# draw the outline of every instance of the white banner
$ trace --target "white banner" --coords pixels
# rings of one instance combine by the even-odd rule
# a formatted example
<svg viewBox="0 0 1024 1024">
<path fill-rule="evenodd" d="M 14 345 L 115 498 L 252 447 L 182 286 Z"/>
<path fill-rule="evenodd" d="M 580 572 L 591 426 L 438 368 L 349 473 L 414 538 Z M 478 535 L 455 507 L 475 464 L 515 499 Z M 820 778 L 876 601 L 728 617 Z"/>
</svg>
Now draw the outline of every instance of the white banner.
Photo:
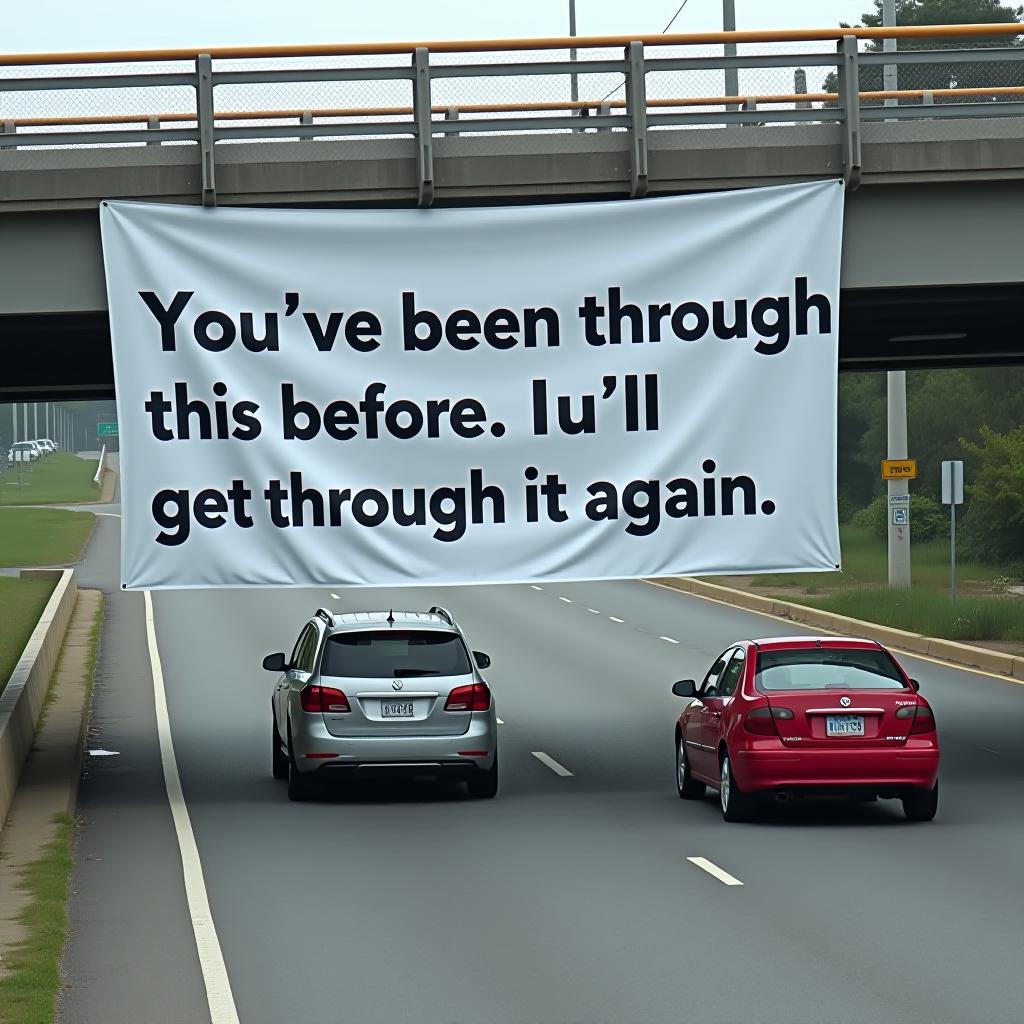
<svg viewBox="0 0 1024 1024">
<path fill-rule="evenodd" d="M 401 585 L 574 580 L 835 569 L 840 561 L 836 499 L 836 409 L 842 185 L 829 182 L 689 197 L 554 206 L 416 210 L 218 210 L 105 201 L 101 216 L 120 426 L 123 519 L 122 574 L 126 588 Z"/>
</svg>

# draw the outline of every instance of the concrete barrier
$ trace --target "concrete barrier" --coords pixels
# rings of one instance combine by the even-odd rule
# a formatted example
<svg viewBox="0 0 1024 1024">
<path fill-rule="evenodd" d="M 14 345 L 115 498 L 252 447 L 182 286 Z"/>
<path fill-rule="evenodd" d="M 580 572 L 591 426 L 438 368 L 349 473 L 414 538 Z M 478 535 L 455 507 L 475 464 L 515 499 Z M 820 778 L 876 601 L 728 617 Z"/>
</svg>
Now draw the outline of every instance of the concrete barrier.
<svg viewBox="0 0 1024 1024">
<path fill-rule="evenodd" d="M 21 578 L 56 579 L 57 584 L 0 698 L 0 828 L 5 820 L 14 797 L 23 765 L 34 741 L 36 727 L 77 597 L 77 586 L 72 569 L 56 570 L 22 570 Z"/>
<path fill-rule="evenodd" d="M 692 578 L 675 578 L 657 581 L 682 591 L 709 598 L 737 607 L 766 614 L 830 632 L 876 640 L 892 648 L 923 655 L 955 664 L 978 668 L 1015 679 L 1024 680 L 1024 658 L 989 649 L 921 635 L 887 626 L 836 614 L 793 602 L 767 598 L 744 591 Z"/>
</svg>

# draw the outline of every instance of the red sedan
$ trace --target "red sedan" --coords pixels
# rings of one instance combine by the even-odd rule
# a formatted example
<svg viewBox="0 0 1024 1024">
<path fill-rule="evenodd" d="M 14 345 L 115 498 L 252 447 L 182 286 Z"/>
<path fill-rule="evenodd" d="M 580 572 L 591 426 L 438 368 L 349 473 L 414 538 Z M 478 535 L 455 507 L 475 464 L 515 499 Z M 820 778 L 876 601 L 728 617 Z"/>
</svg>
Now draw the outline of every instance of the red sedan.
<svg viewBox="0 0 1024 1024">
<path fill-rule="evenodd" d="M 675 696 L 694 698 L 679 716 L 675 730 L 677 788 L 681 799 L 702 799 L 707 785 L 719 791 L 722 813 L 727 822 L 749 819 L 758 797 L 772 796 L 781 801 L 811 793 L 846 793 L 852 796 L 900 798 L 907 818 L 916 821 L 931 821 L 937 812 L 939 749 L 933 710 L 889 651 L 872 640 L 801 637 L 737 642 L 714 662 L 699 688 L 694 680 L 683 680 L 672 686 Z"/>
</svg>

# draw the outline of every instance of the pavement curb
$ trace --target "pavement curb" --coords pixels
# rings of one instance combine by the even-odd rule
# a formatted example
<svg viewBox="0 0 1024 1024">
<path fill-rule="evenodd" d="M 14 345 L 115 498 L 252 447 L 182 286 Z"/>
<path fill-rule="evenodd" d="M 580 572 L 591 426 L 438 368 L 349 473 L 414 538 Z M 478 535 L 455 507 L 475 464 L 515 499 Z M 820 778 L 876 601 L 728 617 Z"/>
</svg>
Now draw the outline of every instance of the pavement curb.
<svg viewBox="0 0 1024 1024">
<path fill-rule="evenodd" d="M 0 829 L 5 822 L 16 792 L 23 765 L 33 743 L 39 718 L 77 598 L 77 586 L 72 569 L 21 570 L 22 578 L 57 579 L 57 584 L 0 698 Z"/>
<path fill-rule="evenodd" d="M 1024 681 L 1024 658 L 939 638 L 934 638 L 828 612 L 800 604 L 759 595 L 692 578 L 668 578 L 656 581 L 677 590 L 713 599 L 732 606 L 766 614 L 837 633 L 862 636 L 902 650 L 969 667 L 977 668 L 1013 679 Z"/>
</svg>

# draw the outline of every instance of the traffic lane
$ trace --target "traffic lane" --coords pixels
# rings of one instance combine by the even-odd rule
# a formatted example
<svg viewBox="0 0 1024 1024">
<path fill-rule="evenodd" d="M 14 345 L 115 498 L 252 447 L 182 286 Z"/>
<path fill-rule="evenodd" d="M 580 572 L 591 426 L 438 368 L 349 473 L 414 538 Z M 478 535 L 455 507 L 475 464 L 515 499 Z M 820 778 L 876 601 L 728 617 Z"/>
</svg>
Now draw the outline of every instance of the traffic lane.
<svg viewBox="0 0 1024 1024">
<path fill-rule="evenodd" d="M 752 833 L 722 825 L 710 801 L 694 806 L 677 801 L 667 772 L 664 787 L 624 792 L 609 785 L 588 789 L 579 782 L 615 763 L 617 780 L 630 771 L 631 757 L 586 742 L 574 753 L 552 743 L 552 754 L 576 767 L 576 777 L 563 780 L 528 762 L 513 733 L 502 731 L 504 791 L 495 803 L 479 804 L 412 787 L 361 799 L 295 807 L 269 782 L 251 795 L 247 808 L 271 795 L 255 818 L 222 803 L 192 749 L 191 763 L 207 783 L 186 787 L 239 1006 L 260 983 L 261 965 L 281 955 L 278 943 L 254 950 L 257 937 L 299 931 L 304 941 L 303 971 L 317 969 L 326 942 L 351 971 L 341 986 L 354 1020 L 388 1019 L 409 1010 L 399 994 L 384 998 L 364 980 L 379 970 L 381 949 L 412 965 L 406 977 L 417 1006 L 456 1019 L 559 1019 L 615 1006 L 614 1019 L 670 1019 L 679 1018 L 675 981 L 681 963 L 707 981 L 706 999 L 687 989 L 687 1003 L 707 1019 L 822 1020 L 820 1008 L 837 998 L 847 1020 L 931 1020 L 929 1007 L 957 1005 L 955 995 L 911 978 L 864 991 L 864 978 L 908 959 L 908 952 L 859 920 L 853 933 L 824 942 L 836 927 L 826 899 L 817 903 L 801 883 L 808 839 L 785 832 L 748 864 Z M 513 613 L 508 590 L 477 588 L 472 611 L 461 613 L 454 593 L 443 597 L 457 614 L 502 623 L 503 633 L 479 644 L 500 653 L 506 642 L 524 713 L 507 718 L 531 737 L 548 722 L 552 679 L 591 694 L 616 650 L 633 663 L 647 659 L 652 641 L 645 633 L 586 635 L 583 615 L 557 619 L 535 601 L 520 612 L 565 641 L 552 651 L 537 646 L 543 634 Z M 832 894 L 837 871 L 877 922 L 891 913 L 894 895 L 870 873 L 859 874 L 863 845 L 877 844 L 887 815 L 871 807 L 855 842 L 845 824 L 820 856 L 831 872 L 823 883 Z M 781 942 L 778 925 L 788 918 L 773 904 L 754 917 L 723 902 L 719 884 L 685 863 L 690 855 L 703 855 L 749 882 L 741 891 L 749 898 L 764 862 L 781 864 L 781 910 L 801 907 L 800 918 Z M 449 962 L 450 938 L 466 933 L 466 906 L 474 913 L 482 890 L 484 910 L 498 916 L 485 957 L 469 964 L 479 989 L 471 992 Z M 623 711 L 625 750 L 645 750 L 655 742 L 629 722 L 636 693 L 617 684 L 618 669 L 598 696 L 612 714 Z M 337 887 L 312 885 L 313 899 L 275 892 L 275 866 L 295 864 L 298 885 L 337 865 Z M 412 886 L 412 899 L 374 887 L 376 878 L 403 879 L 419 853 L 430 863 L 430 882 Z M 280 1005 L 245 1006 L 246 1019 L 269 1019 L 298 1004 L 313 1013 L 318 996 L 282 989 Z M 531 988 L 556 948 L 560 957 L 559 984 L 568 976 L 593 986 L 594 1003 L 553 983 Z M 738 985 L 723 950 L 769 962 L 753 974 L 757 984 Z M 285 615 L 279 599 L 262 620 L 250 610 L 240 617 L 263 634 Z M 472 898 L 452 904 L 448 878 L 466 878 Z M 196 637 L 211 620 L 210 609 L 198 609 L 184 631 Z M 777 1018 L 763 1012 L 764 991 L 774 991 L 780 1009 Z M 249 751 L 264 779 L 266 754 L 262 741 Z M 359 943 L 350 949 L 344 922 L 359 921 Z M 633 879 L 625 906 L 607 894 Z M 611 934 L 626 957 L 606 951 L 603 937 Z M 302 597 L 293 626 L 295 632 L 311 606 Z M 423 932 L 445 938 L 424 951 Z M 837 959 L 822 964 L 817 953 L 827 945 Z M 924 942 L 923 963 L 929 962 L 935 944 Z M 813 841 L 818 846 L 830 830 L 819 826 Z M 623 985 L 623 979 L 640 977 L 644 988 Z M 792 977 L 802 978 L 799 994 L 789 990 Z M 492 994 L 509 992 L 507 1005 Z M 551 947 L 537 936 L 556 936 Z M 607 864 L 596 850 L 614 854 Z M 225 753 L 223 727 L 216 736 Z M 512 605 L 530 595 L 512 594 Z M 591 977 L 595 963 L 603 984 Z"/>
<path fill-rule="evenodd" d="M 76 577 L 80 586 L 104 591 L 105 611 L 86 750 L 100 748 L 116 752 L 116 756 L 84 757 L 77 804 L 74 864 L 68 912 L 69 932 L 62 958 L 63 985 L 58 997 L 58 1020 L 72 1024 L 102 1020 L 106 1024 L 132 1024 L 152 1018 L 153 1007 L 160 1007 L 160 1022 L 190 1024 L 209 1019 L 192 929 L 183 894 L 181 865 L 165 789 L 157 741 L 150 666 L 145 641 L 142 595 L 120 593 L 117 572 L 120 540 L 118 519 L 100 518 Z"/>
<path fill-rule="evenodd" d="M 568 814 L 564 802 L 576 780 L 560 780 L 532 758 L 532 719 L 549 713 L 551 685 L 542 661 L 515 658 L 527 635 L 490 636 L 486 645 L 510 670 L 519 687 L 544 699 L 502 702 L 502 795 L 496 802 L 471 802 L 448 787 L 379 787 L 372 797 L 337 798 L 315 805 L 292 805 L 268 774 L 270 676 L 250 669 L 276 632 L 296 633 L 322 595 L 234 593 L 219 616 L 216 595 L 156 594 L 157 625 L 179 762 L 217 924 L 243 1020 L 281 1020 L 300 1006 L 309 1019 L 331 1019 L 338 1002 L 329 990 L 308 991 L 309 977 L 343 975 L 346 1011 L 355 1020 L 400 1020 L 418 1006 L 423 1019 L 566 1019 L 616 1007 L 614 1019 L 628 1019 L 621 986 L 583 997 L 562 987 L 564 967 L 602 961 L 601 972 L 610 979 L 623 930 L 606 894 L 611 867 L 593 853 L 608 846 L 608 808 Z M 373 979 L 385 961 L 405 964 L 404 983 L 383 997 Z M 647 890 L 637 901 L 643 930 L 665 913 L 661 897 Z M 362 595 L 367 607 L 420 605 L 413 593 Z M 664 977 L 674 958 L 660 942 L 643 968 Z M 263 979 L 271 961 L 279 972 L 295 971 L 295 986 L 282 982 L 268 995 Z M 673 888 L 685 867 L 674 841 L 663 853 Z M 183 654 L 195 653 L 213 622 L 218 635 L 201 667 Z M 639 858 L 633 841 L 625 836 L 616 864 Z M 481 931 L 493 942 L 470 940 L 472 955 L 462 948 L 461 937 Z M 552 970 L 551 948 L 560 948 L 563 968 Z M 466 990 L 466 977 L 480 977 L 479 991 Z M 459 615 L 457 596 L 445 594 L 442 599 Z M 636 877 L 647 878 L 654 869 L 645 863 Z M 522 992 L 547 976 L 536 994 Z M 486 619 L 499 622 L 503 610 L 495 609 Z M 606 937 L 597 943 L 586 938 L 593 932 Z M 254 681 L 261 695 L 252 701 Z"/>
</svg>

